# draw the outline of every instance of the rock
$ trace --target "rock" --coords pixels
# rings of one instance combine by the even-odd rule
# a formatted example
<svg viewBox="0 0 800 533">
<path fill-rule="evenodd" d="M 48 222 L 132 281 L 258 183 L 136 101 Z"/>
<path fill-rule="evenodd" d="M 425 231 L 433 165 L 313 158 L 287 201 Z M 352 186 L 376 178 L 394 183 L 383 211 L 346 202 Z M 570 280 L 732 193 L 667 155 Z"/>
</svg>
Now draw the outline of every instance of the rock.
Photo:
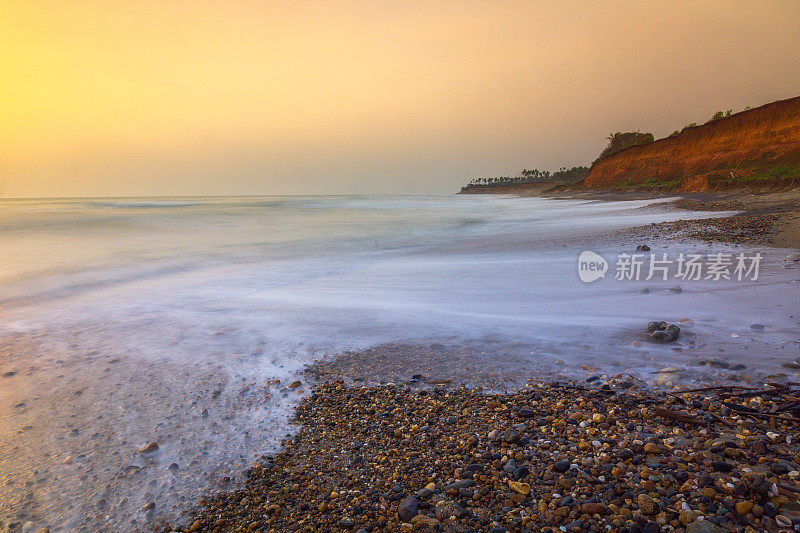
<svg viewBox="0 0 800 533">
<path fill-rule="evenodd" d="M 652 499 L 646 494 L 639 494 L 637 499 L 637 503 L 642 513 L 649 515 L 653 513 L 655 509 L 655 505 Z"/>
<path fill-rule="evenodd" d="M 440 523 L 440 521 L 434 518 L 424 515 L 420 514 L 411 519 L 411 523 L 416 526 L 420 528 L 436 528 Z"/>
<path fill-rule="evenodd" d="M 651 251 L 651 249 L 648 245 L 644 244 L 641 244 L 636 247 L 636 251 L 641 252 L 647 252 Z"/>
<path fill-rule="evenodd" d="M 680 334 L 680 329 L 677 325 L 671 324 L 661 321 L 651 321 L 648 325 L 647 330 L 649 334 L 650 338 L 658 342 L 671 342 L 677 340 Z"/>
<path fill-rule="evenodd" d="M 194 533 L 200 531 L 202 528 L 202 521 L 198 520 L 191 525 L 189 529 L 189 533 Z"/>
<path fill-rule="evenodd" d="M 503 440 L 511 444 L 518 442 L 520 439 L 520 435 L 517 431 L 513 430 L 507 430 L 503 435 Z"/>
<path fill-rule="evenodd" d="M 467 472 L 471 475 L 475 473 L 479 473 L 484 471 L 484 465 L 475 463 L 467 465 L 463 470 L 463 471 Z"/>
<path fill-rule="evenodd" d="M 288 387 L 292 389 L 299 388 L 302 384 L 302 382 L 300 380 L 296 380 L 289 384 Z"/>
<path fill-rule="evenodd" d="M 518 481 L 527 477 L 530 475 L 530 471 L 527 467 L 523 466 L 518 468 L 513 472 L 512 477 L 516 480 Z"/>
<path fill-rule="evenodd" d="M 531 491 L 531 487 L 526 483 L 519 482 L 515 481 L 509 481 L 508 484 L 511 489 L 516 492 L 523 495 L 527 496 Z"/>
<path fill-rule="evenodd" d="M 656 383 L 666 388 L 671 388 L 676 386 L 679 382 L 681 370 L 676 367 L 667 367 L 660 370 L 656 376 Z"/>
<path fill-rule="evenodd" d="M 475 481 L 471 479 L 466 479 L 449 484 L 444 487 L 445 492 L 453 491 L 457 492 L 464 488 L 468 488 L 474 485 Z"/>
<path fill-rule="evenodd" d="M 570 468 L 571 467 L 571 463 L 567 461 L 559 461 L 555 463 L 554 462 L 553 468 L 556 472 L 563 473 L 567 472 Z"/>
<path fill-rule="evenodd" d="M 740 501 L 735 504 L 734 507 L 737 513 L 743 516 L 751 512 L 754 506 L 754 502 L 750 501 Z"/>
<path fill-rule="evenodd" d="M 757 323 L 755 324 L 750 325 L 750 329 L 755 330 L 764 330 L 766 325 Z"/>
<path fill-rule="evenodd" d="M 417 514 L 419 505 L 417 498 L 413 496 L 409 496 L 400 501 L 397 512 L 400 519 L 404 522 L 410 522 Z"/>
<path fill-rule="evenodd" d="M 694 512 L 690 510 L 682 509 L 679 515 L 679 520 L 682 525 L 687 526 L 695 520 L 696 516 Z"/>
<path fill-rule="evenodd" d="M 663 452 L 662 451 L 661 447 L 654 443 L 649 442 L 644 445 L 644 452 L 648 454 L 660 454 Z"/>
<path fill-rule="evenodd" d="M 580 508 L 582 513 L 589 514 L 605 514 L 609 513 L 609 509 L 606 505 L 599 503 L 587 502 L 582 504 Z"/>
<path fill-rule="evenodd" d="M 461 506 L 451 500 L 444 500 L 438 504 L 435 511 L 437 519 L 441 520 L 449 520 L 452 515 L 459 519 L 465 512 Z"/>
<path fill-rule="evenodd" d="M 150 442 L 143 447 L 139 449 L 137 453 L 144 454 L 151 454 L 157 452 L 159 449 L 159 445 L 155 442 Z"/>
<path fill-rule="evenodd" d="M 730 464 L 726 462 L 722 461 L 711 461 L 711 465 L 713 469 L 719 472 L 724 472 L 724 473 L 732 471 L 734 467 Z"/>
</svg>

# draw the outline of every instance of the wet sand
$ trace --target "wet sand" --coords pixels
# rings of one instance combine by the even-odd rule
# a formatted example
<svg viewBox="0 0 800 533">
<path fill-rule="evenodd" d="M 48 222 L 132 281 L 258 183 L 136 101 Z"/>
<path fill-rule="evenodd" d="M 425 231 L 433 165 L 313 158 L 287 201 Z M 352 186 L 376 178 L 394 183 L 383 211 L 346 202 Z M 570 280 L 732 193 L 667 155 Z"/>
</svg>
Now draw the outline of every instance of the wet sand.
<svg viewBox="0 0 800 533">
<path fill-rule="evenodd" d="M 536 193 L 548 197 L 574 199 L 578 198 L 607 201 L 625 201 L 647 199 L 680 197 L 669 204 L 674 208 L 696 211 L 738 211 L 734 216 L 663 223 L 655 227 L 641 228 L 638 234 L 640 238 L 663 236 L 667 234 L 709 242 L 800 249 L 800 188 L 785 190 L 754 189 L 749 191 L 725 191 L 697 193 L 629 191 L 607 191 L 588 189 L 563 189 Z"/>
</svg>

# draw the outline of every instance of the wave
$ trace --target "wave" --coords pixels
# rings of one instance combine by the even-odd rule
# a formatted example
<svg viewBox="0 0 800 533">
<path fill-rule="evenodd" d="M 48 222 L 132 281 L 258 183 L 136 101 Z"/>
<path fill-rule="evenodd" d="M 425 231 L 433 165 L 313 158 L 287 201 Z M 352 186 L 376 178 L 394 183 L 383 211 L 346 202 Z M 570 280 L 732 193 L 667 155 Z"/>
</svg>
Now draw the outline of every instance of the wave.
<svg viewBox="0 0 800 533">
<path fill-rule="evenodd" d="M 130 209 L 141 208 L 170 208 L 191 207 L 205 204 L 198 202 L 172 201 L 92 201 L 86 203 L 87 206 L 94 207 L 132 208 Z"/>
</svg>

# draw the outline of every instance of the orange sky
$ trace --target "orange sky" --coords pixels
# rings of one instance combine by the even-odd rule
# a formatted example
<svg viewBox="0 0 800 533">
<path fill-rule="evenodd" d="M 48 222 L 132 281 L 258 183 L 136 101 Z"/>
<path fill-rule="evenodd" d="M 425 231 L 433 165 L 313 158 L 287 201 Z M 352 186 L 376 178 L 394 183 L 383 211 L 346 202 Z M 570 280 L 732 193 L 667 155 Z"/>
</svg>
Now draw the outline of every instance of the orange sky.
<svg viewBox="0 0 800 533">
<path fill-rule="evenodd" d="M 285 2 L 214 0 L 93 0 L 71 1 L 2 0 L 0 14 L 0 195 L 13 196 L 451 192 L 472 176 L 513 174 L 523 167 L 553 168 L 592 161 L 611 130 L 640 129 L 662 136 L 690 122 L 703 122 L 719 109 L 738 109 L 800 94 L 800 3 L 796 1 L 576 2 L 499 1 L 483 2 Z"/>
</svg>

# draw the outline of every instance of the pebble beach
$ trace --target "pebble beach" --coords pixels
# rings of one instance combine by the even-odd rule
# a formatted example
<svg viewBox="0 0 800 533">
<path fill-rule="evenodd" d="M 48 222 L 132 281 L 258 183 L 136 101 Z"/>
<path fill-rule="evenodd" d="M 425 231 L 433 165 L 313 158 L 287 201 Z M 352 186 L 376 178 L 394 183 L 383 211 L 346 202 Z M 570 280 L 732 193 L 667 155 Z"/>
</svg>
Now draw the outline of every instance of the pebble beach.
<svg viewBox="0 0 800 533">
<path fill-rule="evenodd" d="M 536 384 L 496 395 L 483 389 L 421 383 L 362 386 L 331 382 L 317 386 L 296 410 L 297 433 L 285 440 L 281 453 L 265 457 L 248 471 L 244 488 L 201 501 L 199 511 L 187 524 L 166 526 L 164 531 L 353 531 L 476 531 L 496 533 L 515 531 L 719 532 L 788 531 L 800 524 L 800 466 L 800 448 L 797 444 L 797 392 L 781 386 L 748 387 L 724 386 L 668 392 L 643 389 L 619 376 L 589 384 L 563 383 Z"/>
</svg>

